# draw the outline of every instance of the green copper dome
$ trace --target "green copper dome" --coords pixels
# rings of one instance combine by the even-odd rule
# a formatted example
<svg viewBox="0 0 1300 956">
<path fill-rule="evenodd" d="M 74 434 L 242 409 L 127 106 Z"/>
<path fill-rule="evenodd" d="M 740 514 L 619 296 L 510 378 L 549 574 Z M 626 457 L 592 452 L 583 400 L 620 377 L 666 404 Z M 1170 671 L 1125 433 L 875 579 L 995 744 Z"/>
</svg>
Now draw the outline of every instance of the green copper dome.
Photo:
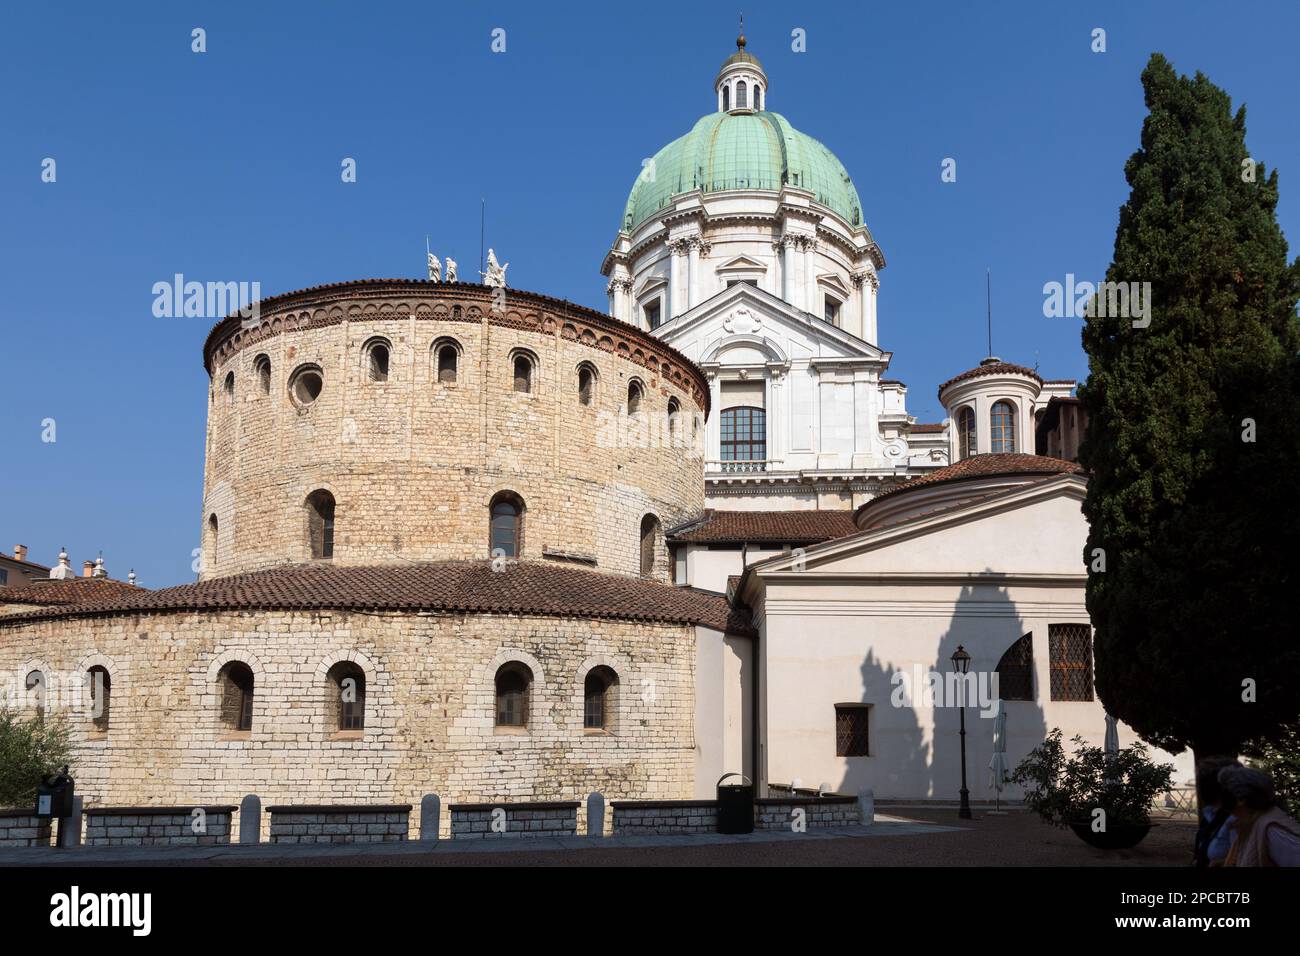
<svg viewBox="0 0 1300 956">
<path fill-rule="evenodd" d="M 812 191 L 816 202 L 830 208 L 854 227 L 862 223 L 860 199 L 843 165 L 824 144 L 794 129 L 782 115 L 767 111 L 747 113 L 714 112 L 701 118 L 689 133 L 662 148 L 640 173 L 628 198 L 621 228 L 628 233 L 669 204 L 673 197 L 698 189 L 708 192 L 736 189 L 780 190 L 785 184 Z"/>
</svg>

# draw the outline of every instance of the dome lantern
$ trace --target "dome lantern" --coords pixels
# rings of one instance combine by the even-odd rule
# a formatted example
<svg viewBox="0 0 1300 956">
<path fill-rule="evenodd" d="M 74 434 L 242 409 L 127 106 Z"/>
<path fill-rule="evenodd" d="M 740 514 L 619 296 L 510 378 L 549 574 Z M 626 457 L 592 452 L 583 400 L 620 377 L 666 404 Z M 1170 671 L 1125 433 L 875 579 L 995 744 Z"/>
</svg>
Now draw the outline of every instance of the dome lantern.
<svg viewBox="0 0 1300 956">
<path fill-rule="evenodd" d="M 762 112 L 766 107 L 768 81 L 762 66 L 758 59 L 746 51 L 747 42 L 743 32 L 743 20 L 742 31 L 736 42 L 737 52 L 726 59 L 720 69 L 714 84 L 718 111 L 733 114 Z"/>
</svg>

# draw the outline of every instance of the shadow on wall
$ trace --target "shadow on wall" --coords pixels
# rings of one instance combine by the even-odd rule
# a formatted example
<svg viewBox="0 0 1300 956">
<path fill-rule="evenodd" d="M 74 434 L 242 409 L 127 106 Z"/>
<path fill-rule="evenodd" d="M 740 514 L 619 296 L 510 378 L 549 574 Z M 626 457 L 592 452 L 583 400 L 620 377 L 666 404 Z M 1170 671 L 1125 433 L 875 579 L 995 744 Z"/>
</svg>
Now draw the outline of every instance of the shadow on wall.
<svg viewBox="0 0 1300 956">
<path fill-rule="evenodd" d="M 884 667 L 870 651 L 862 664 L 862 702 L 871 705 L 869 756 L 846 758 L 847 768 L 838 790 L 855 794 L 870 786 L 878 798 L 959 800 L 961 780 L 959 695 L 952 679 L 952 656 L 960 645 L 972 656 L 968 673 L 976 675 L 968 693 L 965 712 L 967 784 L 972 802 L 994 800 L 989 764 L 992 758 L 996 703 L 992 679 L 1002 658 L 1029 630 L 1003 587 L 977 584 L 963 587 L 933 661 L 906 660 Z M 1028 700 L 1003 700 L 1007 718 L 1007 768 L 1009 773 L 1047 734 L 1041 702 L 1050 689 L 1039 686 L 1032 660 L 1047 653 L 1046 632 L 1033 635 Z M 1020 789 L 1005 783 L 1001 799 L 1020 800 Z M 999 683 L 998 693 L 1014 693 L 1010 672 Z M 928 681 L 934 681 L 933 705 L 924 685 Z M 900 683 L 906 685 L 907 695 L 900 693 Z"/>
</svg>

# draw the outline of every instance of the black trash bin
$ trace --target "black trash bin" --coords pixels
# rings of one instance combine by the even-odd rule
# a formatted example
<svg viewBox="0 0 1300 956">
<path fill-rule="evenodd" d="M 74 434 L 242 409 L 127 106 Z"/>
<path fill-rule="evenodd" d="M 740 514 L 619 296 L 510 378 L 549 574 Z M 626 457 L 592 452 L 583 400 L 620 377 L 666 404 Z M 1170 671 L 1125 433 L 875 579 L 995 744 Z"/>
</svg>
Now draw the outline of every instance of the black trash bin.
<svg viewBox="0 0 1300 956">
<path fill-rule="evenodd" d="M 727 773 L 720 778 L 716 786 L 718 809 L 718 832 L 726 834 L 744 834 L 754 832 L 754 787 L 751 780 L 740 773 Z M 739 777 L 744 783 L 723 785 L 723 781 L 730 777 Z"/>
<path fill-rule="evenodd" d="M 62 772 L 45 777 L 38 783 L 35 813 L 38 817 L 69 818 L 73 812 L 74 781 L 68 774 L 68 769 L 65 765 Z"/>
</svg>

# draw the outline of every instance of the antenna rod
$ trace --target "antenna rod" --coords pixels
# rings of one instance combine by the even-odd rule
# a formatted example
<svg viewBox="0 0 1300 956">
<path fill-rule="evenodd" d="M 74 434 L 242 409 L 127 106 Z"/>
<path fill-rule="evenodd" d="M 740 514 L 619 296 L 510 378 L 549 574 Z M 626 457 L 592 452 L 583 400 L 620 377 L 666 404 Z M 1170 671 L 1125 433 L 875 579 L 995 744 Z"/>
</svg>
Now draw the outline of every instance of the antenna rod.
<svg viewBox="0 0 1300 956">
<path fill-rule="evenodd" d="M 485 199 L 481 198 L 481 212 L 480 235 L 480 274 L 482 274 L 485 268 L 484 247 L 485 205 Z"/>
<path fill-rule="evenodd" d="M 986 296 L 987 318 L 988 342 L 988 354 L 991 358 L 993 354 L 991 340 L 991 269 L 986 268 Z"/>
</svg>

